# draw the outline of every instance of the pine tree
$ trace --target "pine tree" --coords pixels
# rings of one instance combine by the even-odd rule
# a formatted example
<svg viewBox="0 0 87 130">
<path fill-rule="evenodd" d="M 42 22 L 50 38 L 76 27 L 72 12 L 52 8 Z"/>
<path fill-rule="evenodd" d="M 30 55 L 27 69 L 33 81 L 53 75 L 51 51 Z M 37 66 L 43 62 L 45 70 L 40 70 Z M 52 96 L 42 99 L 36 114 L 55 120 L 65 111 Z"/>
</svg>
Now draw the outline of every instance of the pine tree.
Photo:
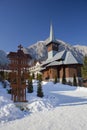
<svg viewBox="0 0 87 130">
<path fill-rule="evenodd" d="M 66 79 L 65 72 L 65 68 L 63 68 L 63 75 L 62 80 L 62 84 L 66 84 Z"/>
<path fill-rule="evenodd" d="M 38 80 L 38 74 L 37 72 L 36 80 Z"/>
<path fill-rule="evenodd" d="M 33 91 L 33 85 L 32 81 L 32 77 L 31 75 L 28 81 L 28 85 L 27 90 L 28 88 L 28 93 L 32 93 Z"/>
<path fill-rule="evenodd" d="M 32 73 L 32 79 L 35 79 L 35 75 L 36 74 Z"/>
<path fill-rule="evenodd" d="M 82 77 L 85 79 L 87 79 L 87 56 L 85 56 L 84 59 L 84 63 L 82 69 Z"/>
<path fill-rule="evenodd" d="M 38 81 L 38 82 L 37 95 L 39 97 L 43 97 L 44 96 L 42 90 L 42 86 L 40 81 Z"/>
<path fill-rule="evenodd" d="M 74 73 L 73 82 L 73 86 L 77 86 L 77 82 L 75 74 Z"/>
<path fill-rule="evenodd" d="M 41 77 L 39 77 L 40 79 L 38 81 L 38 85 L 37 92 L 37 96 L 42 98 L 44 96 L 42 90 Z"/>
<path fill-rule="evenodd" d="M 38 74 L 39 76 L 38 72 L 37 75 L 36 79 L 38 80 Z"/>
<path fill-rule="evenodd" d="M 42 75 L 40 74 L 38 74 L 37 81 L 38 79 L 41 83 L 42 79 Z"/>
</svg>

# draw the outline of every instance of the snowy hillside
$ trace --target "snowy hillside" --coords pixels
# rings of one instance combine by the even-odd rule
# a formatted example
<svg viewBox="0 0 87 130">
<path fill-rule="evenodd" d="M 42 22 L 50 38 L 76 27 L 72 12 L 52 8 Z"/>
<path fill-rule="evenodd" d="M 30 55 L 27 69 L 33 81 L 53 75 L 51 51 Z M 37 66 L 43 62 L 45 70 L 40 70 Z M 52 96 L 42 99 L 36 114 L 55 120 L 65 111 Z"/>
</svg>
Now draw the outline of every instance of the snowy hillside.
<svg viewBox="0 0 87 130">
<path fill-rule="evenodd" d="M 23 50 L 25 53 L 29 53 L 34 59 L 41 60 L 46 60 L 47 58 L 47 50 L 45 44 L 45 42 L 44 41 L 40 41 L 36 43 L 31 46 L 30 46 L 27 48 L 23 48 Z"/>
<path fill-rule="evenodd" d="M 54 84 L 51 82 L 43 82 L 43 86 L 44 98 L 40 98 L 36 96 L 37 92 L 37 83 L 35 80 L 33 83 L 34 88 L 34 92 L 32 94 L 28 94 L 27 92 L 27 98 L 28 102 L 27 109 L 26 111 L 21 111 L 17 108 L 16 108 L 14 104 L 10 99 L 10 95 L 6 94 L 6 90 L 4 87 L 4 90 L 1 84 L 0 85 L 0 130 L 44 130 L 87 130 L 87 88 L 70 86 L 57 83 L 58 84 Z"/>
<path fill-rule="evenodd" d="M 44 61 L 46 60 L 48 55 L 47 56 L 48 53 L 47 52 L 46 43 L 49 42 L 49 39 L 44 40 L 46 41 L 39 41 L 36 43 L 26 48 L 23 48 L 24 53 L 29 54 L 33 57 L 32 58 L 37 60 Z M 79 46 L 81 45 L 71 46 L 71 45 L 60 40 L 55 40 L 58 42 L 59 46 L 59 51 L 67 50 L 71 51 L 78 59 L 78 57 L 82 59 L 84 55 L 87 55 L 87 46 Z M 0 65 L 4 65 L 8 64 L 8 60 L 6 56 L 6 53 L 4 51 L 0 50 Z M 33 63 L 33 60 L 32 61 Z"/>
<path fill-rule="evenodd" d="M 75 45 L 74 47 L 78 50 L 80 50 L 78 51 L 84 55 L 84 56 L 87 55 L 87 46 Z"/>
<path fill-rule="evenodd" d="M 8 61 L 6 53 L 4 51 L 0 50 L 0 64 L 1 66 L 4 65 L 8 64 Z"/>
<path fill-rule="evenodd" d="M 23 49 L 24 51 L 25 52 L 31 54 L 31 56 L 35 59 L 43 61 L 47 59 L 47 52 L 46 43 L 50 40 L 48 39 L 44 41 L 40 41 L 34 44 L 33 45 Z M 83 55 L 87 54 L 87 47 L 84 46 L 84 49 L 82 50 L 81 51 L 82 47 L 78 46 L 80 47 L 76 46 L 78 47 L 74 46 L 71 46 L 71 45 L 60 40 L 57 40 L 57 41 L 59 45 L 59 51 L 65 50 L 69 50 L 70 51 L 76 56 L 79 56 L 82 60 L 83 56 Z"/>
</svg>

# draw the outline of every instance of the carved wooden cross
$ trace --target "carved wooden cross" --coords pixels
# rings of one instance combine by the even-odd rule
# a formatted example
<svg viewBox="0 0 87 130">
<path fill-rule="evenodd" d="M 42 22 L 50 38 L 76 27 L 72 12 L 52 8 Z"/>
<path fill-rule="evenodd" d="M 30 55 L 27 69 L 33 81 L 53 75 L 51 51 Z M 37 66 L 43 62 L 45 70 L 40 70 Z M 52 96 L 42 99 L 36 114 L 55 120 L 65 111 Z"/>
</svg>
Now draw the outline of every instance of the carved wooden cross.
<svg viewBox="0 0 87 130">
<path fill-rule="evenodd" d="M 21 44 L 17 47 L 21 50 L 23 48 Z"/>
</svg>

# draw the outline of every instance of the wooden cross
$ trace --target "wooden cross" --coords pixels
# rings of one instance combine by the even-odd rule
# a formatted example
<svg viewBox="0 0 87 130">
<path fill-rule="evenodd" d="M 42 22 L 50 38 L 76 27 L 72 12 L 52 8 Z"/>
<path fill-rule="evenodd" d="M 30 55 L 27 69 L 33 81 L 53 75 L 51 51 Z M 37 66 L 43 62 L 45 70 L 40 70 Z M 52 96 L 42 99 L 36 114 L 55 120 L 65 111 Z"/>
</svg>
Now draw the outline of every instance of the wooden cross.
<svg viewBox="0 0 87 130">
<path fill-rule="evenodd" d="M 17 47 L 21 50 L 23 48 L 21 44 Z"/>
</svg>

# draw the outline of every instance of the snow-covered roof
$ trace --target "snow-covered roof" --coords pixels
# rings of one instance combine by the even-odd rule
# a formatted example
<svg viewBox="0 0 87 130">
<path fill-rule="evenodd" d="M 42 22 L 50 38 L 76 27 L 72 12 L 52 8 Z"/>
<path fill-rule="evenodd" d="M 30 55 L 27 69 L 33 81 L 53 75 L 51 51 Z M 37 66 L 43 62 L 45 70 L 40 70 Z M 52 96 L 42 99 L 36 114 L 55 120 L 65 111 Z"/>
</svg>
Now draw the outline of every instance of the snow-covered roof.
<svg viewBox="0 0 87 130">
<path fill-rule="evenodd" d="M 79 60 L 79 56 L 77 57 L 74 56 L 71 51 L 64 51 L 66 50 L 59 52 L 53 57 L 54 58 L 48 59 L 41 65 L 44 66 L 42 65 L 52 66 L 66 64 L 82 64 L 82 62 L 83 61 Z"/>
<path fill-rule="evenodd" d="M 77 59 L 74 57 L 70 51 L 69 50 L 66 54 L 65 61 L 64 59 L 64 64 L 78 64 L 79 63 Z"/>
<path fill-rule="evenodd" d="M 62 59 L 62 61 L 65 57 L 65 55 L 66 51 L 60 51 L 62 52 L 58 52 L 53 58 L 49 59 L 49 57 L 45 62 L 44 61 L 42 65 L 45 65 L 50 63 L 54 61 Z"/>
<path fill-rule="evenodd" d="M 46 67 L 44 67 L 39 70 L 42 71 L 46 69 Z"/>
<path fill-rule="evenodd" d="M 63 63 L 63 61 L 53 61 L 55 62 L 51 62 L 51 63 L 47 65 L 47 67 L 51 66 L 62 65 Z"/>
<path fill-rule="evenodd" d="M 66 55 L 66 51 L 65 50 L 60 52 L 59 52 L 53 57 L 53 61 L 60 60 L 60 59 L 64 60 Z"/>
</svg>

